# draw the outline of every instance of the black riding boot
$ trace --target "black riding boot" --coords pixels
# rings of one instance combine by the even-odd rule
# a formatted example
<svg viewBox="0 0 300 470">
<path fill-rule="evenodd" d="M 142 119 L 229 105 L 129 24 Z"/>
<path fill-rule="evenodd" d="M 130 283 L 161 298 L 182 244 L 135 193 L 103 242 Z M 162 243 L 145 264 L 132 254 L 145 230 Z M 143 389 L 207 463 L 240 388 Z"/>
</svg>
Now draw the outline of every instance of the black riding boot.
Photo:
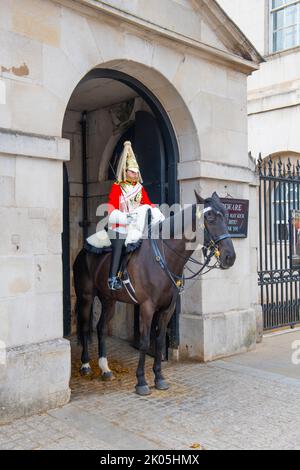
<svg viewBox="0 0 300 470">
<path fill-rule="evenodd" d="M 114 239 L 111 239 L 112 247 L 111 263 L 110 268 L 108 283 L 109 288 L 113 290 L 117 290 L 122 289 L 122 284 L 121 279 L 117 276 L 119 269 L 120 263 L 123 247 L 125 240 L 124 238 L 118 238 Z"/>
</svg>

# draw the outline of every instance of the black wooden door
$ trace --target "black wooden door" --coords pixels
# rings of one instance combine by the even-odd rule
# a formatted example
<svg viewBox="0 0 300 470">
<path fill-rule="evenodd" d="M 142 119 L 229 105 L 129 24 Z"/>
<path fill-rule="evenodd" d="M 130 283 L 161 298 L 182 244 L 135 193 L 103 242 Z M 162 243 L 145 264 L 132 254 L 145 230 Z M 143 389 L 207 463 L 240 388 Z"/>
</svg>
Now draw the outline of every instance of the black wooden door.
<svg viewBox="0 0 300 470">
<path fill-rule="evenodd" d="M 156 119 L 152 114 L 142 111 L 136 112 L 135 135 L 135 150 L 140 167 L 143 180 L 143 184 L 149 196 L 152 203 L 157 204 L 161 204 L 167 201 L 166 186 L 166 168 L 164 144 L 160 129 Z"/>
<path fill-rule="evenodd" d="M 143 180 L 143 185 L 147 192 L 152 203 L 157 204 L 161 204 L 167 201 L 166 167 L 164 143 L 157 121 L 153 115 L 144 111 L 138 111 L 136 117 L 134 139 L 134 148 L 141 172 Z M 134 337 L 134 346 L 139 347 L 139 306 L 135 306 Z M 154 356 L 155 350 L 155 331 L 152 327 L 151 335 L 150 354 Z M 162 354 L 167 357 L 167 350 Z"/>
</svg>

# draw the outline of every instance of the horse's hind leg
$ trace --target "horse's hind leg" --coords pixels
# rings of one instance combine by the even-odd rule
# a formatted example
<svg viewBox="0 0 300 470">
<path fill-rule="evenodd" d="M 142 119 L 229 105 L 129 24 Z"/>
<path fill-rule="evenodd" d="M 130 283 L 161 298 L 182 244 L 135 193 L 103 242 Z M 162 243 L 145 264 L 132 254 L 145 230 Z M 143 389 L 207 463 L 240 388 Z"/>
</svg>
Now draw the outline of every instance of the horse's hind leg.
<svg viewBox="0 0 300 470">
<path fill-rule="evenodd" d="M 113 378 L 113 374 L 109 368 L 107 359 L 106 342 L 107 327 L 109 322 L 113 316 L 115 309 L 115 300 L 104 300 L 100 299 L 102 306 L 102 310 L 101 315 L 99 321 L 97 325 L 98 343 L 99 357 L 99 366 L 102 372 L 102 378 L 105 380 L 110 380 Z"/>
<path fill-rule="evenodd" d="M 79 319 L 78 323 L 79 331 L 79 336 L 82 347 L 81 363 L 82 363 L 80 370 L 81 375 L 90 375 L 92 372 L 89 362 L 89 348 L 88 350 L 90 336 L 91 332 L 91 321 L 93 314 L 93 302 L 94 298 L 92 294 L 85 294 L 78 298 L 77 302 L 77 307 L 79 310 Z"/>
<path fill-rule="evenodd" d="M 155 377 L 155 385 L 156 389 L 161 390 L 168 390 L 169 386 L 165 380 L 162 371 L 162 355 L 163 349 L 165 345 L 166 333 L 168 324 L 174 312 L 175 307 L 177 303 L 172 303 L 167 310 L 163 310 L 159 312 L 156 340 L 156 345 L 155 358 L 153 366 L 153 370 Z"/>
</svg>

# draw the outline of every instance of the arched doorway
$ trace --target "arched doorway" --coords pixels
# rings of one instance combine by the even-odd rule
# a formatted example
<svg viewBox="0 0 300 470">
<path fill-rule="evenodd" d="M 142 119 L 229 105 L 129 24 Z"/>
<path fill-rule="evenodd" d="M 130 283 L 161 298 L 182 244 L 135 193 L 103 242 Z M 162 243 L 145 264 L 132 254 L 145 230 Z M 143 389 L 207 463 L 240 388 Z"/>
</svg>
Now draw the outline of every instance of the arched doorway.
<svg viewBox="0 0 300 470">
<path fill-rule="evenodd" d="M 88 234 L 93 233 L 97 222 L 96 215 L 96 207 L 101 203 L 106 201 L 114 176 L 114 172 L 123 142 L 128 139 L 132 141 L 144 179 L 144 183 L 153 202 L 173 204 L 179 201 L 179 189 L 177 179 L 177 165 L 179 158 L 177 140 L 169 116 L 153 93 L 138 80 L 122 72 L 109 69 L 94 69 L 83 78 L 73 92 L 66 111 L 63 128 L 63 136 L 71 140 L 71 160 L 66 165 L 64 184 L 65 203 L 64 212 L 64 249 L 70 252 L 63 255 L 64 273 L 64 315 L 65 335 L 74 334 L 76 329 L 74 310 L 74 292 L 72 292 L 72 278 L 70 267 Z M 119 306 L 119 310 L 112 324 L 111 333 L 126 339 L 136 340 L 138 328 L 137 321 L 137 311 L 131 307 L 131 321 L 128 320 L 128 307 Z M 168 332 L 168 347 L 177 348 L 179 343 L 179 318 L 180 304 L 175 313 Z"/>
</svg>

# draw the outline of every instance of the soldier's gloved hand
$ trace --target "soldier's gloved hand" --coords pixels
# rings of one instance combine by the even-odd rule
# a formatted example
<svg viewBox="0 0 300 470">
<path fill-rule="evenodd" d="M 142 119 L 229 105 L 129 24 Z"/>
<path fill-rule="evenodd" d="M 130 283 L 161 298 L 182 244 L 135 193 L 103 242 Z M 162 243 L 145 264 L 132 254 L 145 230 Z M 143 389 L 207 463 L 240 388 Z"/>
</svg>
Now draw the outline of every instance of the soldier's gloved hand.
<svg viewBox="0 0 300 470">
<path fill-rule="evenodd" d="M 126 224 L 127 222 L 127 214 L 117 209 L 116 209 L 112 211 L 109 217 L 109 223 L 112 224 Z"/>
<path fill-rule="evenodd" d="M 160 210 L 159 208 L 155 207 L 153 208 L 152 209 L 152 224 L 158 223 L 159 222 L 163 222 L 165 220 L 165 216 L 163 214 Z"/>
<path fill-rule="evenodd" d="M 137 213 L 132 212 L 128 214 L 127 215 L 127 223 L 130 224 L 136 221 L 137 217 Z"/>
</svg>

